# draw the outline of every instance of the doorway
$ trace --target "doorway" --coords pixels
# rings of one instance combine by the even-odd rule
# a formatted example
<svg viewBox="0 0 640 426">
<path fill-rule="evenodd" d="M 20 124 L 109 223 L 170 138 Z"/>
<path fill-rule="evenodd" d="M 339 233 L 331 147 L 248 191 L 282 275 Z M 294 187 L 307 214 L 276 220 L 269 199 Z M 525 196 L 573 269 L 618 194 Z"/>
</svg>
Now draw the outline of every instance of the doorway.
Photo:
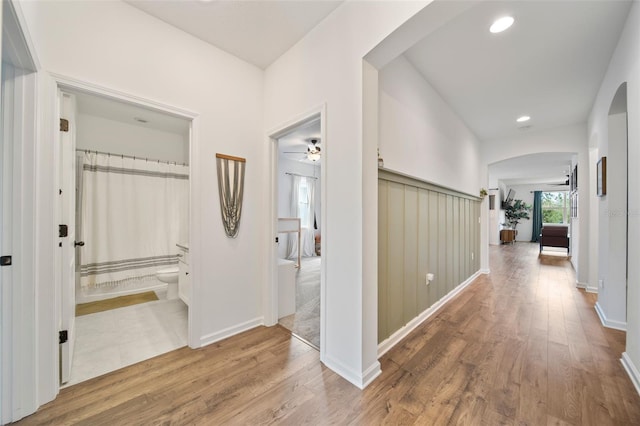
<svg viewBox="0 0 640 426">
<path fill-rule="evenodd" d="M 274 195 L 276 231 L 275 268 L 275 287 L 278 291 L 273 293 L 276 299 L 275 308 L 277 322 L 299 339 L 320 350 L 322 325 L 323 251 L 325 236 L 323 225 L 324 198 L 323 183 L 323 158 L 326 151 L 322 133 L 322 121 L 321 114 L 317 113 L 296 122 L 271 138 L 275 143 L 274 169 L 276 177 L 274 181 Z"/>
<path fill-rule="evenodd" d="M 59 223 L 66 224 L 66 235 L 61 237 L 62 250 L 60 262 L 62 329 L 67 331 L 67 341 L 61 345 L 61 384 L 68 386 L 184 346 L 188 343 L 190 314 L 187 304 L 190 294 L 179 291 L 182 267 L 178 264 L 188 259 L 189 237 L 189 155 L 191 120 L 141 105 L 71 87 L 59 87 L 61 118 L 67 119 L 67 131 L 60 131 L 59 177 L 61 185 Z M 69 266 L 75 263 L 75 269 L 68 273 Z"/>
<path fill-rule="evenodd" d="M 596 304 L 596 310 L 605 326 L 626 331 L 627 317 L 628 253 L 628 219 L 629 215 L 628 198 L 628 141 L 627 118 L 627 84 L 623 83 L 619 87 L 612 100 L 608 116 L 607 149 L 598 161 L 601 172 L 601 190 L 599 199 L 600 241 L 604 243 L 598 245 L 598 288 L 598 300 Z"/>
</svg>

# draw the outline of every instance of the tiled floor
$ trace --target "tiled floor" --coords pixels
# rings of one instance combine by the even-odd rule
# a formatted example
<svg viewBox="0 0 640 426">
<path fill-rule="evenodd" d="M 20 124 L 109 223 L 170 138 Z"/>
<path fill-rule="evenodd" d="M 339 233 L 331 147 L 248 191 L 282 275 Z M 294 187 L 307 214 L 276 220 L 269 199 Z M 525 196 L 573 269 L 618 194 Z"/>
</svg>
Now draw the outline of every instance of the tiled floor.
<svg viewBox="0 0 640 426">
<path fill-rule="evenodd" d="M 180 299 L 162 300 L 76 317 L 76 332 L 74 356 L 70 380 L 65 387 L 179 348 L 187 345 L 188 323 L 188 308 Z"/>
</svg>

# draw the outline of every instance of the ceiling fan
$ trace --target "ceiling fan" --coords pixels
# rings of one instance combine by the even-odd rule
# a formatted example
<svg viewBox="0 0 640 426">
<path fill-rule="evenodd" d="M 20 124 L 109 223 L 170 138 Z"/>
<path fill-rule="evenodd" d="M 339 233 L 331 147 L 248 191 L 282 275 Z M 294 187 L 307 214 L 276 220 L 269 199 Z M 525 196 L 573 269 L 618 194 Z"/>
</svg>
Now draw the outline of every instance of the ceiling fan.
<svg viewBox="0 0 640 426">
<path fill-rule="evenodd" d="M 282 153 L 287 154 L 301 154 L 306 155 L 307 159 L 313 162 L 320 160 L 321 156 L 321 146 L 319 138 L 308 138 L 307 151 L 286 151 Z"/>
<path fill-rule="evenodd" d="M 570 182 L 570 176 L 568 175 L 566 175 L 566 181 L 562 183 L 551 183 L 548 185 L 553 186 L 569 186 Z"/>
</svg>

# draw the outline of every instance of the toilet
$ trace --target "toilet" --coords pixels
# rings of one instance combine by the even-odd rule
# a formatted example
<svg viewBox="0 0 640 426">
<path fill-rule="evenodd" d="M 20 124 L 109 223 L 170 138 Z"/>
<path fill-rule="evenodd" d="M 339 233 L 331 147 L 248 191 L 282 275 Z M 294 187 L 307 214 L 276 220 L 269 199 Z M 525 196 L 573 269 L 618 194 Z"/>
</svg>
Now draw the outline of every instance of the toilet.
<svg viewBox="0 0 640 426">
<path fill-rule="evenodd" d="M 179 270 L 178 266 L 174 266 L 158 270 L 155 275 L 157 279 L 162 282 L 167 283 L 167 299 L 178 299 L 178 284 Z"/>
</svg>

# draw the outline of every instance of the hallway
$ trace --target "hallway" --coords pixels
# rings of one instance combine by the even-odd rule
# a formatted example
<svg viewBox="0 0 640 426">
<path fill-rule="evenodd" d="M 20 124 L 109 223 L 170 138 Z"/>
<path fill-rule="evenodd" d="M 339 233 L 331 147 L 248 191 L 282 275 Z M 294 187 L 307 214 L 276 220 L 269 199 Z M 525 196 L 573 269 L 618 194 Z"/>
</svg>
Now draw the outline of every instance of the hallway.
<svg viewBox="0 0 640 426">
<path fill-rule="evenodd" d="M 539 256 L 537 244 L 520 243 L 490 247 L 492 274 L 482 276 L 381 359 L 383 374 L 362 392 L 320 364 L 318 352 L 278 327 L 260 327 L 198 350 L 183 348 L 62 390 L 58 398 L 18 424 L 132 424 L 155 423 L 190 424 L 383 424 L 504 424 L 623 425 L 640 424 L 640 398 L 619 361 L 626 337 L 623 332 L 602 328 L 593 308 L 595 296 L 576 289 L 573 269 L 563 256 Z"/>
</svg>

